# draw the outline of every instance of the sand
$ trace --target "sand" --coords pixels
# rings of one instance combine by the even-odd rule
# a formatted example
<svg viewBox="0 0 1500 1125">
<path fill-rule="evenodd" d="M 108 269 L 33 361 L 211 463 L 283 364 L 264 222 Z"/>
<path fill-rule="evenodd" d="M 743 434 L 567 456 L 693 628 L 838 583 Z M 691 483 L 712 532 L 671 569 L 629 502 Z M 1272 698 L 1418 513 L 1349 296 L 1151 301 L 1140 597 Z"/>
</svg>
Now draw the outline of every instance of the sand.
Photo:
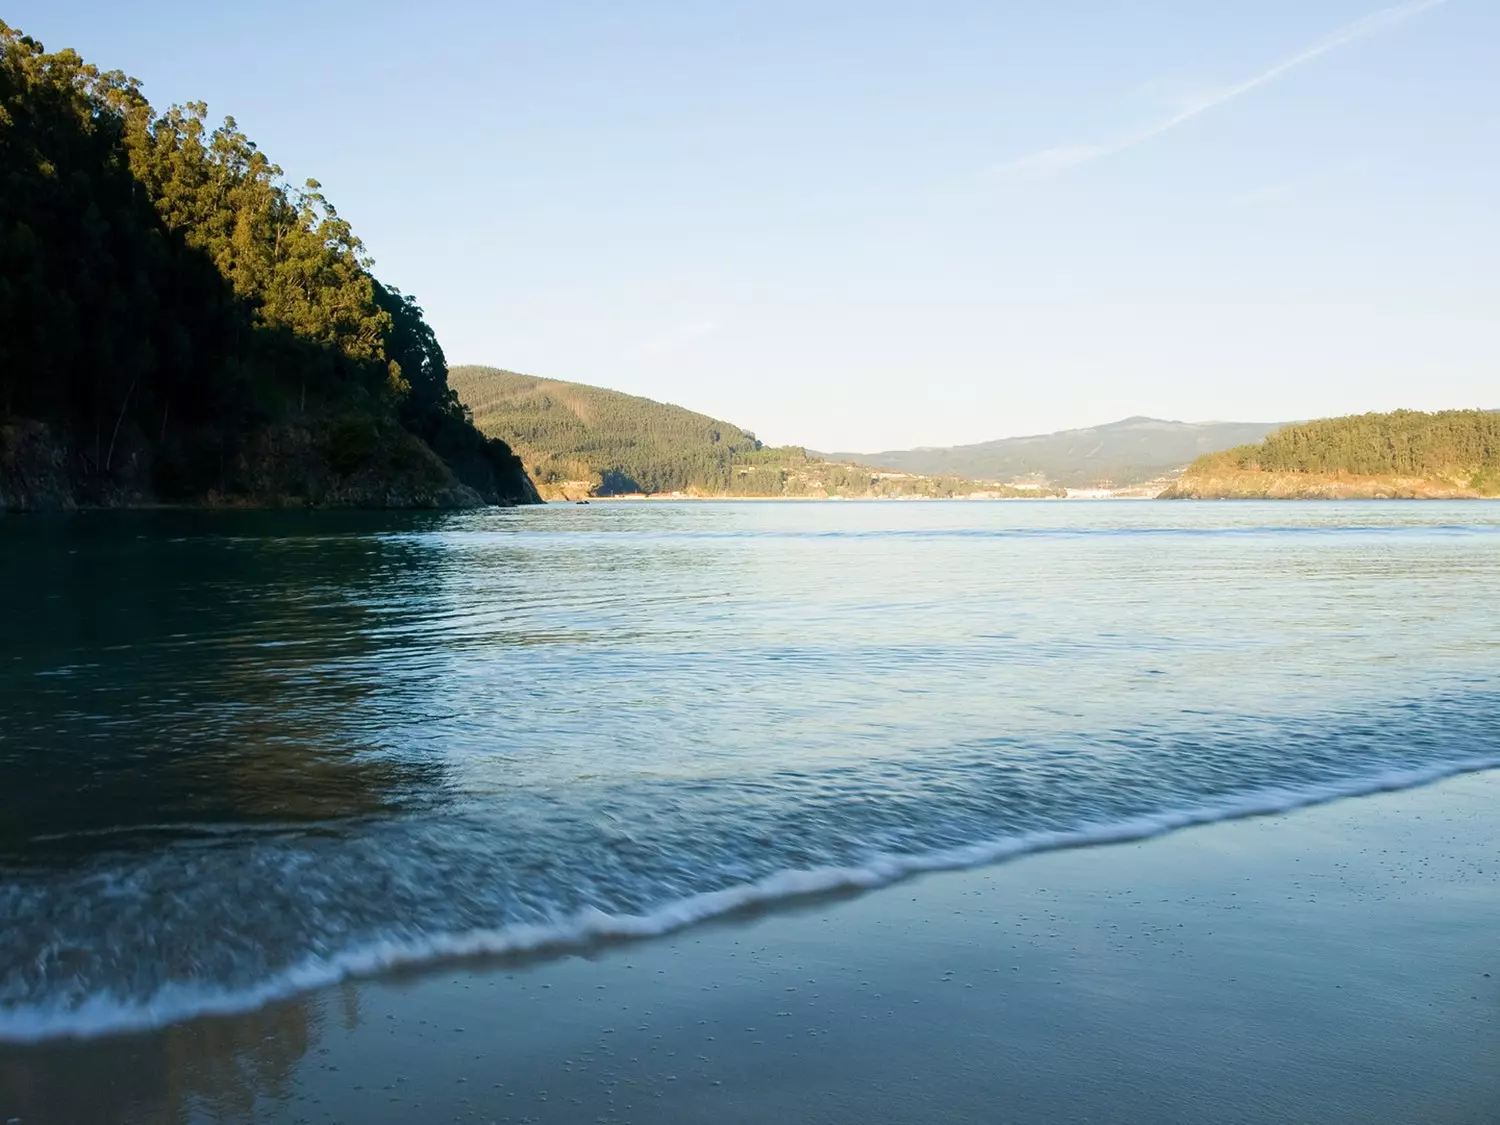
<svg viewBox="0 0 1500 1125">
<path fill-rule="evenodd" d="M 496 1122 L 1264 1122 L 1498 1122 L 1500 1105 L 1500 772 L 1275 816 L 1195 828 L 1146 842 L 1035 855 L 990 868 L 925 877 L 874 893 L 705 925 L 668 937 L 554 960 L 451 964 L 421 974 L 351 983 L 242 1017 L 203 1020 L 148 1035 L 0 1050 L 0 1122 Z"/>
</svg>

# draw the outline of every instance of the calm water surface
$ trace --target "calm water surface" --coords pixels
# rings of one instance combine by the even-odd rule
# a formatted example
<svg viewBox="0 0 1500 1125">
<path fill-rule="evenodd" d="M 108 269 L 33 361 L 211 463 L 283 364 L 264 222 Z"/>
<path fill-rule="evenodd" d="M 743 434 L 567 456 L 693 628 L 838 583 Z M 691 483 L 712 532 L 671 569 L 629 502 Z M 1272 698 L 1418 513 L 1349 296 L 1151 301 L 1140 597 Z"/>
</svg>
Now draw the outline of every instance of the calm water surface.
<svg viewBox="0 0 1500 1125">
<path fill-rule="evenodd" d="M 345 975 L 442 956 L 656 932 L 739 905 L 835 886 L 876 886 L 906 873 L 1396 786 L 1500 761 L 1500 504 L 1023 503 L 602 504 L 456 514 L 146 513 L 0 521 L 0 1041 L 155 1025 L 203 1011 L 244 1009 Z"/>
</svg>

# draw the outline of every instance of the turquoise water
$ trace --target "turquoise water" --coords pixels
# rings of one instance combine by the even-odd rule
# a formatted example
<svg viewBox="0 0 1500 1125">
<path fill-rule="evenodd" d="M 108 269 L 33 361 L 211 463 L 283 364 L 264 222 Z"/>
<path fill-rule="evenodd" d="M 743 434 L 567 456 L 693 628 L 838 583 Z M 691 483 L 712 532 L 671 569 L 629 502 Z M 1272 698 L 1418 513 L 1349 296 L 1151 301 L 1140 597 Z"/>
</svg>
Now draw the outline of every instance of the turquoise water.
<svg viewBox="0 0 1500 1125">
<path fill-rule="evenodd" d="M 447 956 L 647 936 L 739 907 L 837 887 L 874 888 L 915 871 L 993 861 L 1028 850 L 1146 835 L 1193 823 L 1405 785 L 1500 762 L 1500 504 L 1024 503 L 618 503 L 450 514 L 138 513 L 0 522 L 0 1040 L 91 1034 L 246 1008 L 356 973 Z"/>
</svg>

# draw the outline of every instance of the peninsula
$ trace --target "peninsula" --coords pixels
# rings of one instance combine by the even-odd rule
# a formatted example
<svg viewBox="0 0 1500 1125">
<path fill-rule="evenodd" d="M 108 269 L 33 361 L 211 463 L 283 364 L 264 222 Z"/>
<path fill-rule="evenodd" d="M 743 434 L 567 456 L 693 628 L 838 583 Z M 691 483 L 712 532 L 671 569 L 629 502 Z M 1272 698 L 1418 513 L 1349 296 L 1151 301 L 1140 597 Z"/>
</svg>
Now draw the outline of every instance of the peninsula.
<svg viewBox="0 0 1500 1125">
<path fill-rule="evenodd" d="M 1168 499 L 1262 498 L 1267 499 L 1456 499 L 1500 496 L 1500 411 L 1453 410 L 1430 413 L 1404 410 L 1327 419 L 1283 427 L 1255 445 L 1245 445 L 1200 457 L 1161 496 Z"/>
</svg>

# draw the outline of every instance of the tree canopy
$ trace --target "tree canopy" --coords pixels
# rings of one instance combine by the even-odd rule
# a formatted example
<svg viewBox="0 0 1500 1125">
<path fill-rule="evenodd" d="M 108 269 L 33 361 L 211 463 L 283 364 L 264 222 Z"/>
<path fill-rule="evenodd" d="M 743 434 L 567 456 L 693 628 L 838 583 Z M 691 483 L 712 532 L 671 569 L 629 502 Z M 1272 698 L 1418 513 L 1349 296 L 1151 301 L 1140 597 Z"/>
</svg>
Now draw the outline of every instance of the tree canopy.
<svg viewBox="0 0 1500 1125">
<path fill-rule="evenodd" d="M 1198 458 L 1164 496 L 1387 496 L 1438 497 L 1487 496 L 1500 494 L 1500 412 L 1477 410 L 1451 410 L 1432 413 L 1404 410 L 1319 420 L 1283 427 L 1257 444 L 1242 446 Z"/>
<path fill-rule="evenodd" d="M 1320 473 L 1345 473 L 1361 475 L 1405 475 L 1429 477 L 1471 476 L 1500 469 L 1500 413 L 1480 410 L 1451 410 L 1432 413 L 1401 410 L 1389 413 L 1372 413 L 1320 420 L 1283 427 L 1256 445 L 1246 445 L 1201 458 L 1189 471 L 1225 466 L 1269 472 Z"/>
<path fill-rule="evenodd" d="M 338 427 L 370 430 L 370 456 L 398 429 L 422 439 L 481 492 L 515 494 L 526 490 L 510 450 L 477 434 L 447 383 L 446 360 L 416 301 L 374 278 L 366 249 L 314 180 L 294 188 L 230 117 L 212 128 L 203 102 L 154 111 L 136 79 L 88 64 L 72 50 L 49 53 L 35 40 L 0 21 L 0 419 L 34 419 L 59 429 L 67 447 L 69 474 L 83 490 L 106 491 L 128 474 L 146 472 L 151 487 L 169 495 L 251 487 L 242 479 L 251 434 L 292 418 L 334 445 Z"/>
</svg>

